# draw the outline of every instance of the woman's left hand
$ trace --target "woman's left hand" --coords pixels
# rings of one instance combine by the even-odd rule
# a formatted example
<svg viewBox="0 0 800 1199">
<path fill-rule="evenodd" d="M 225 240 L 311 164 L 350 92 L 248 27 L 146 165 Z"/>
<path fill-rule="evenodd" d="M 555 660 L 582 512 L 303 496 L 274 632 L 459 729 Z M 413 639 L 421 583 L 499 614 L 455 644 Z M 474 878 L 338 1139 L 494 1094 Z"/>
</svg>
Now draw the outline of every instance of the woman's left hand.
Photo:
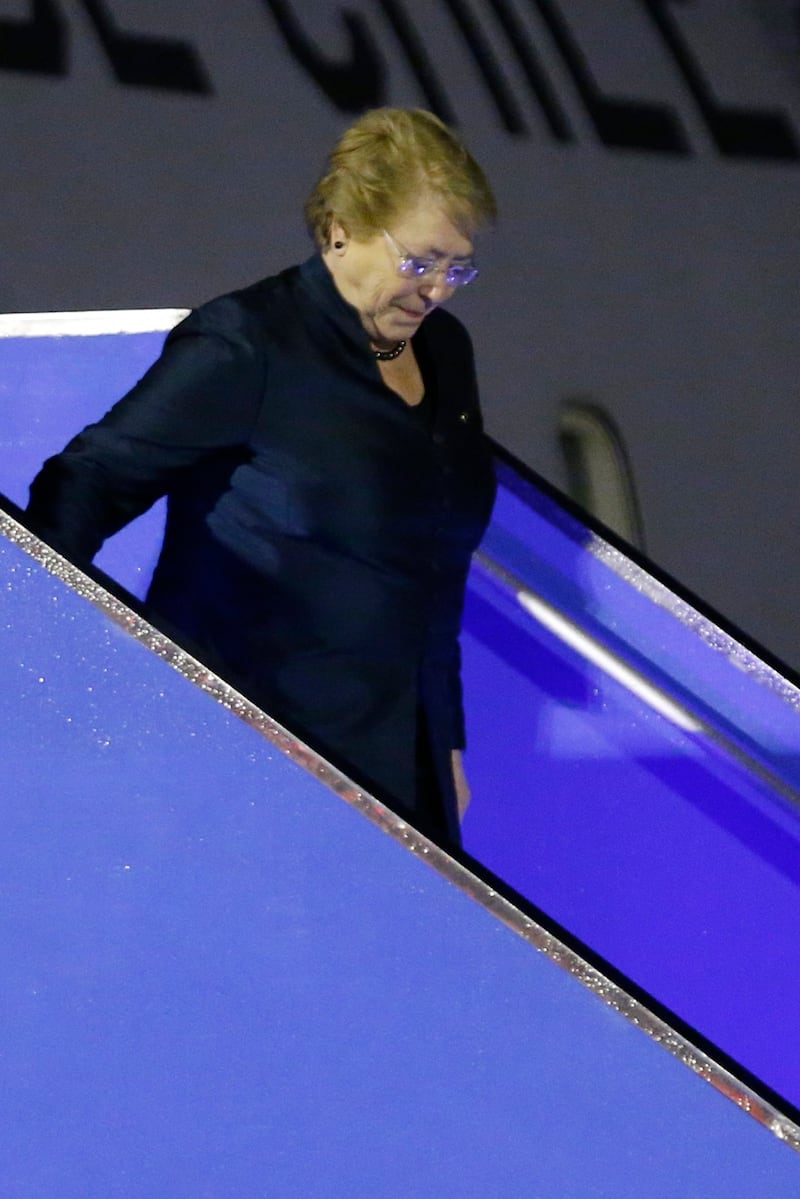
<svg viewBox="0 0 800 1199">
<path fill-rule="evenodd" d="M 456 795 L 459 818 L 462 822 L 471 800 L 471 790 L 465 774 L 462 751 L 454 748 L 451 752 L 451 757 L 453 778 Z"/>
</svg>

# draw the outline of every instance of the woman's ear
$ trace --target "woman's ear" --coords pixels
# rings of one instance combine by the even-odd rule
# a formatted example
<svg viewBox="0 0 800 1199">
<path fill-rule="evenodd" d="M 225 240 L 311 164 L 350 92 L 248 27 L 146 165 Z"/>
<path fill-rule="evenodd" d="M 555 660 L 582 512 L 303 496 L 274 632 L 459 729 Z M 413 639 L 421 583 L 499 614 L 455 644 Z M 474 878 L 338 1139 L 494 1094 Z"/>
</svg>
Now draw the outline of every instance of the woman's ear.
<svg viewBox="0 0 800 1199">
<path fill-rule="evenodd" d="M 330 232 L 329 248 L 339 255 L 343 254 L 348 242 L 348 235 L 346 229 L 338 222 L 334 220 L 331 225 Z"/>
</svg>

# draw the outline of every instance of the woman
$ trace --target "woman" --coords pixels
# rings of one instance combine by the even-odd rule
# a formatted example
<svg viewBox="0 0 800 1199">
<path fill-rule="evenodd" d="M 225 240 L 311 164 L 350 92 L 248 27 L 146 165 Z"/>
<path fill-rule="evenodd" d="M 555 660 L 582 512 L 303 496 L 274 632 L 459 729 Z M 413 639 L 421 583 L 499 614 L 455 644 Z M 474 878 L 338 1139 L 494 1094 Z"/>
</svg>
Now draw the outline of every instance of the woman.
<svg viewBox="0 0 800 1199">
<path fill-rule="evenodd" d="M 472 262 L 474 233 L 494 216 L 493 196 L 480 169 L 453 134 L 430 113 L 385 109 L 368 113 L 344 134 L 306 205 L 306 217 L 318 250 L 306 263 L 201 306 L 169 334 L 162 356 L 128 395 L 45 464 L 32 486 L 29 513 L 34 527 L 71 557 L 88 562 L 108 537 L 166 493 L 168 513 L 164 543 L 147 598 L 157 620 L 256 703 L 432 836 L 455 843 L 468 794 L 461 761 L 464 735 L 459 673 L 458 634 L 469 559 L 488 521 L 495 488 L 482 430 L 470 342 L 462 326 L 439 307 L 478 273 Z"/>
</svg>

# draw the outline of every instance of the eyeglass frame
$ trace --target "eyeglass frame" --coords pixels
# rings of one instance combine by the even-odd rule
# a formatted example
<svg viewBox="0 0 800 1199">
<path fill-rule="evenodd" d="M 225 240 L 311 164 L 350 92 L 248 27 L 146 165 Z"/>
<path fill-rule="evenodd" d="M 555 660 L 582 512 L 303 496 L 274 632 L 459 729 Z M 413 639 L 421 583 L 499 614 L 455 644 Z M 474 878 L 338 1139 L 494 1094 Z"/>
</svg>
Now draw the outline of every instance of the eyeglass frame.
<svg viewBox="0 0 800 1199">
<path fill-rule="evenodd" d="M 473 282 L 480 272 L 474 262 L 464 263 L 451 262 L 446 266 L 438 265 L 435 258 L 412 255 L 407 248 L 397 241 L 385 228 L 384 235 L 399 258 L 398 273 L 405 278 L 411 277 L 421 279 L 428 278 L 434 274 L 443 272 L 446 285 L 450 287 L 463 287 Z M 454 271 L 468 275 L 468 278 L 453 278 L 450 273 Z"/>
</svg>

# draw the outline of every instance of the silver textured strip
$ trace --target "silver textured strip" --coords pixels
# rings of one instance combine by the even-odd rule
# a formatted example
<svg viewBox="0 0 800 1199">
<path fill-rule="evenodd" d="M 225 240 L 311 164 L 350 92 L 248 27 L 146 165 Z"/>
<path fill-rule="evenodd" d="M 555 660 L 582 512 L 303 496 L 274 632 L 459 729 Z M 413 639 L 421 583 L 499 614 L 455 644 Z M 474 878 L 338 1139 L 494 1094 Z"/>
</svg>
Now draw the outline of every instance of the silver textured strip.
<svg viewBox="0 0 800 1199">
<path fill-rule="evenodd" d="M 787 1145 L 800 1153 L 800 1127 L 764 1100 L 590 964 L 466 868 L 363 790 L 195 659 L 0 509 L 0 536 L 4 536 L 157 655 L 257 731 L 419 858 L 423 859 L 443 876 L 560 968 L 568 972 L 599 999 L 637 1027 Z"/>
<path fill-rule="evenodd" d="M 669 611 L 674 618 L 690 629 L 708 646 L 728 659 L 736 668 L 747 674 L 780 698 L 800 714 L 800 689 L 731 636 L 664 585 L 597 534 L 590 534 L 585 549 L 641 594 L 658 606 Z"/>
</svg>

